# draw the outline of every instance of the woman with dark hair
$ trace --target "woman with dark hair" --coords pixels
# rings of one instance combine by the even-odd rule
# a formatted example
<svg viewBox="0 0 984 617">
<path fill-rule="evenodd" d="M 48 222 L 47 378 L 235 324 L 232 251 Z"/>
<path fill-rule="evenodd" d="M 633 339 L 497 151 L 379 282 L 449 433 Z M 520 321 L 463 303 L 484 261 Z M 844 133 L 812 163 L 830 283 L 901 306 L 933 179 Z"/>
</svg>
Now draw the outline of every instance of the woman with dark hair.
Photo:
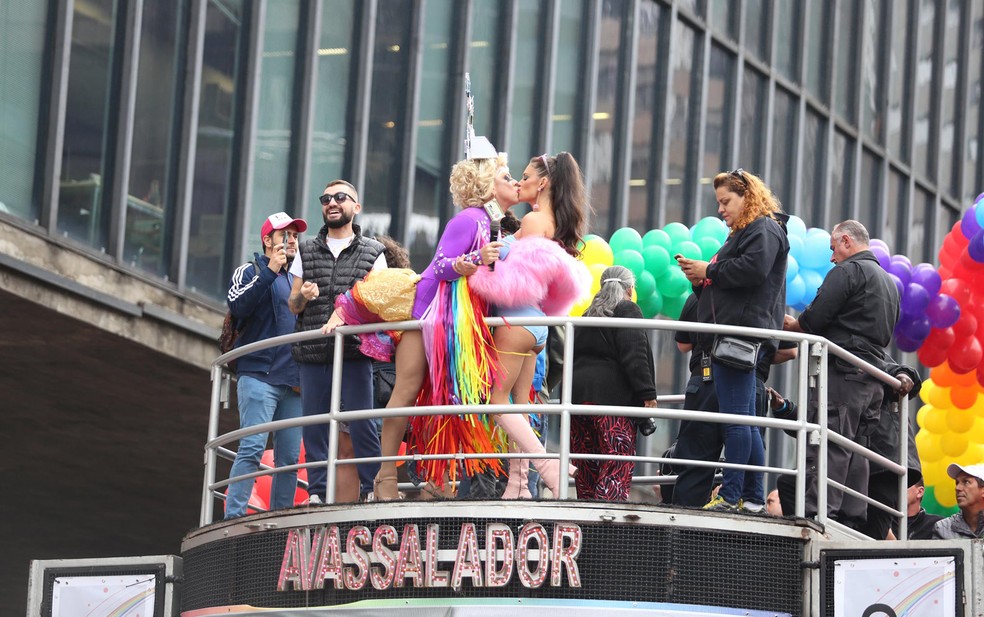
<svg viewBox="0 0 984 617">
<path fill-rule="evenodd" d="M 588 404 L 655 408 L 657 404 L 653 359 L 647 330 L 606 327 L 585 327 L 575 330 L 572 390 L 572 399 L 575 404 Z M 574 415 L 571 424 L 571 452 L 590 454 L 634 456 L 636 452 L 636 422 L 624 416 L 601 415 L 597 416 Z M 576 479 L 578 499 L 596 499 L 610 501 L 627 501 L 629 494 L 634 466 L 632 461 L 582 460 Z M 585 312 L 584 317 L 644 318 L 641 309 L 630 299 L 635 282 L 632 272 L 621 266 L 611 266 L 602 273 L 600 289 Z"/>
<path fill-rule="evenodd" d="M 481 268 L 469 280 L 474 291 L 496 305 L 495 314 L 507 318 L 567 314 L 575 301 L 584 295 L 590 278 L 586 268 L 575 259 L 584 229 L 587 208 L 585 188 L 580 168 L 571 153 L 563 152 L 554 157 L 543 155 L 532 158 L 516 185 L 518 201 L 530 203 L 533 209 L 523 217 L 519 231 L 502 242 L 491 242 L 485 250 L 497 263 L 494 270 Z M 546 345 L 547 326 L 502 326 L 495 329 L 493 339 L 499 355 L 500 373 L 489 402 L 494 405 L 521 404 L 529 403 L 537 353 Z M 492 416 L 497 424 L 506 434 L 512 452 L 544 453 L 545 449 L 537 438 L 526 417 L 520 414 L 500 414 Z M 510 479 L 503 498 L 530 498 L 526 480 L 529 466 L 528 459 L 510 459 Z M 534 465 L 555 497 L 559 494 L 560 473 L 558 460 L 533 459 Z M 566 474 L 573 475 L 577 468 L 570 466 Z"/>
<path fill-rule="evenodd" d="M 730 229 L 730 235 L 710 262 L 677 257 L 678 263 L 693 285 L 698 298 L 698 316 L 700 322 L 781 330 L 785 299 L 785 276 L 789 243 L 779 219 L 784 216 L 778 200 L 766 184 L 754 174 L 737 169 L 717 174 L 713 180 L 719 214 Z M 755 416 L 756 381 L 754 369 L 742 370 L 724 364 L 711 357 L 711 375 L 721 413 Z M 725 511 L 763 511 L 765 499 L 762 473 L 725 468 L 722 489 L 704 508 Z M 725 461 L 730 464 L 762 466 L 765 461 L 761 432 L 757 428 L 746 425 L 724 425 Z M 714 335 L 700 334 L 702 349 L 713 349 Z"/>
</svg>

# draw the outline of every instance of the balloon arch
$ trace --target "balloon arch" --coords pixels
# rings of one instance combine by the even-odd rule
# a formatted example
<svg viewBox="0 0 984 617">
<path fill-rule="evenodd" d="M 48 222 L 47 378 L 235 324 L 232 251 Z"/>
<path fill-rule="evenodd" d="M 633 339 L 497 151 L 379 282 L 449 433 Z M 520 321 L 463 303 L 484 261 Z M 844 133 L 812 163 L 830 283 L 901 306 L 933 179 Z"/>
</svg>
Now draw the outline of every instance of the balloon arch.
<svg viewBox="0 0 984 617">
<path fill-rule="evenodd" d="M 982 193 L 947 234 L 938 255 L 939 267 L 929 263 L 914 264 L 903 254 L 892 254 L 886 242 L 872 238 L 870 248 L 897 285 L 901 298 L 901 315 L 893 336 L 900 351 L 916 353 L 920 362 L 931 369 L 919 395 L 923 403 L 917 414 L 918 431 L 916 441 L 926 487 L 924 508 L 943 515 L 956 511 L 953 480 L 945 472 L 949 463 L 972 464 L 984 463 L 984 197 Z M 628 226 L 615 231 L 607 241 L 596 235 L 585 236 L 580 257 L 594 276 L 590 295 L 574 305 L 570 315 L 581 315 L 600 286 L 600 274 L 610 265 L 622 265 L 636 276 L 636 300 L 647 318 L 660 315 L 677 320 L 692 288 L 672 256 L 678 254 L 695 259 L 710 260 L 726 240 L 730 230 L 717 217 L 706 217 L 691 227 L 675 222 L 642 235 Z M 827 272 L 832 268 L 829 232 L 818 228 L 807 228 L 801 218 L 792 215 L 787 225 L 790 248 L 787 271 L 787 305 L 801 311 L 812 301 Z"/>
</svg>

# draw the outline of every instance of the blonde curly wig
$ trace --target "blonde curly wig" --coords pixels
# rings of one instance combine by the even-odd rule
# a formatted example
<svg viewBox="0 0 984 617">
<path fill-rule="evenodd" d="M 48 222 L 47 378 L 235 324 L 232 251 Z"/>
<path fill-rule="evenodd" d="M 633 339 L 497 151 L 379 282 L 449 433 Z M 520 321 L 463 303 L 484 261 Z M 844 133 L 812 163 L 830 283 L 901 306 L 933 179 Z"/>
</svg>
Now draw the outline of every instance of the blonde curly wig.
<svg viewBox="0 0 984 617">
<path fill-rule="evenodd" d="M 450 190 L 454 203 L 460 207 L 477 207 L 481 206 L 492 198 L 496 173 L 499 168 L 507 165 L 507 159 L 505 153 L 500 153 L 496 159 L 476 159 L 460 161 L 453 166 L 450 177 Z"/>
</svg>

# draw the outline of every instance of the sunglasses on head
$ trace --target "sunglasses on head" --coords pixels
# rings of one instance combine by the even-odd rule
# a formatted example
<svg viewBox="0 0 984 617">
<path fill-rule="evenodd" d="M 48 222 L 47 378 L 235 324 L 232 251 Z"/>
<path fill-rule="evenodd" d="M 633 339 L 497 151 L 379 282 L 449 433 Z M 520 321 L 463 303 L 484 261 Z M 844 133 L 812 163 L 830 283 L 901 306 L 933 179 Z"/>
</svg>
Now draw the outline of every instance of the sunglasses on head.
<svg viewBox="0 0 984 617">
<path fill-rule="evenodd" d="M 343 192 L 339 192 L 332 194 L 324 194 L 319 198 L 321 205 L 328 205 L 333 198 L 337 204 L 342 204 L 349 200 L 355 201 L 353 197 Z"/>
<path fill-rule="evenodd" d="M 747 179 L 742 168 L 738 168 L 728 172 L 728 176 L 732 176 L 737 178 L 745 184 L 748 185 Z"/>
</svg>

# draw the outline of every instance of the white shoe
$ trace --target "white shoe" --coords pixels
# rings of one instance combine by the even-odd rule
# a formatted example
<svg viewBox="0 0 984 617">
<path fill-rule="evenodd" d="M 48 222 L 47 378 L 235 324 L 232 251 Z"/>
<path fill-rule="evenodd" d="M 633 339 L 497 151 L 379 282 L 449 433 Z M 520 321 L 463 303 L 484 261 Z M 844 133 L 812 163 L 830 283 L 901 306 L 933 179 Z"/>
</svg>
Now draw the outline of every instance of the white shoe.
<svg viewBox="0 0 984 617">
<path fill-rule="evenodd" d="M 306 500 L 305 505 L 324 505 L 325 502 L 322 499 L 319 494 L 313 494 Z"/>
</svg>

